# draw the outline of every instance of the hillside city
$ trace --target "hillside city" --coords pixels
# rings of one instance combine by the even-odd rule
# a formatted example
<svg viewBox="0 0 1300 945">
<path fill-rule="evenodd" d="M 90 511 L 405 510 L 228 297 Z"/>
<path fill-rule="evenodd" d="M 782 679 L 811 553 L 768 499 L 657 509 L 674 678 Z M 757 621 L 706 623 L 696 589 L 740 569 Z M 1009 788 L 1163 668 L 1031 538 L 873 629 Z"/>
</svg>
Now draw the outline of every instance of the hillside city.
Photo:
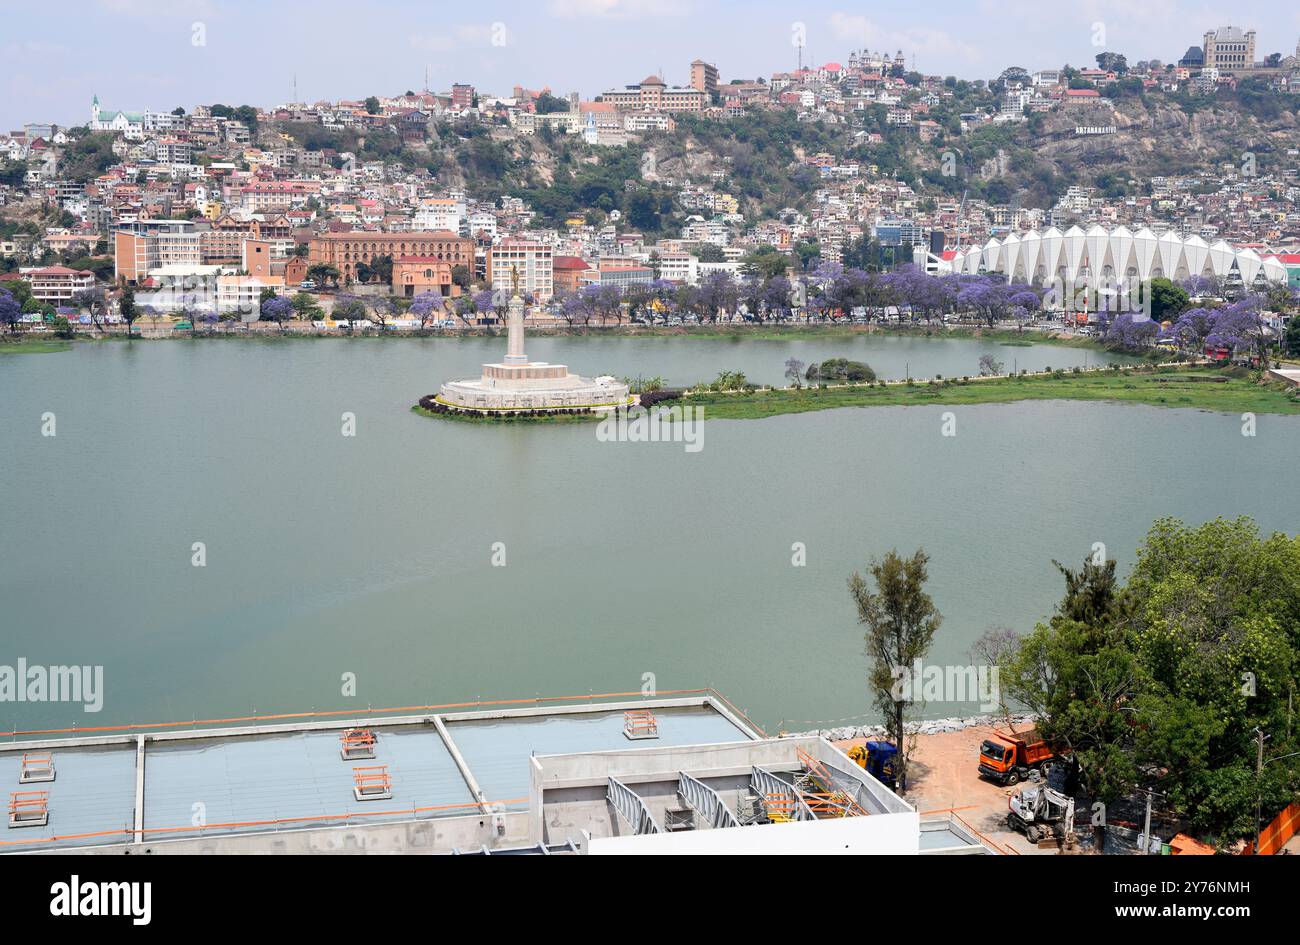
<svg viewBox="0 0 1300 945">
<path fill-rule="evenodd" d="M 1176 60 L 1128 63 L 1121 53 L 1101 52 L 1095 66 L 1005 70 L 994 80 L 973 82 L 910 70 L 905 54 L 853 50 L 845 59 L 749 79 L 726 77 L 704 59 L 683 65 L 681 87 L 656 74 L 592 97 L 515 87 L 506 95 L 468 85 L 349 101 L 125 111 L 93 94 L 85 124 L 71 128 L 34 121 L 0 139 L 0 245 L 9 293 L 3 317 L 14 328 L 117 331 L 139 319 L 141 330 L 253 328 L 451 329 L 498 323 L 513 273 L 533 303 L 529 321 L 574 325 L 850 317 L 903 312 L 1003 320 L 1089 306 L 1044 297 L 1056 276 L 1178 280 L 1194 298 L 1275 289 L 1259 332 L 1280 336 L 1291 290 L 1300 284 L 1300 53 L 1261 55 L 1255 32 L 1231 26 L 1210 30 Z M 1040 232 L 1055 255 L 1017 264 L 1000 242 Z M 1159 236 L 1191 241 L 1186 257 L 1167 254 Z M 1152 144 L 1171 121 L 1179 125 L 1169 145 Z M 931 285 L 916 275 L 963 277 Z M 1110 248 L 1094 261 L 1102 232 Z"/>
<path fill-rule="evenodd" d="M 1075 856 L 1072 915 L 1244 920 L 1268 890 L 1259 857 L 1300 854 L 1300 505 L 1291 499 L 1300 431 L 1300 39 L 1300 15 L 1234 4 L 1229 26 L 1178 0 L 1135 12 L 1125 3 L 845 12 L 813 0 L 798 12 L 843 46 L 822 62 L 783 9 L 656 0 L 555 0 L 504 11 L 526 42 L 497 42 L 503 22 L 450 25 L 409 0 L 383 0 L 336 23 L 326 5 L 213 0 L 99 0 L 74 21 L 15 9 L 9 111 L 18 127 L 0 135 L 0 465 L 14 490 L 0 510 L 7 560 L 0 625 L 0 854 L 27 854 L 12 912 L 150 921 L 153 882 L 160 921 L 197 921 L 194 877 L 153 855 L 679 855 L 792 854 L 926 856 Z M 951 884 L 948 905 L 982 917 L 998 887 L 967 878 Z M 310 871 L 276 871 L 281 898 L 306 903 L 321 890 Z M 374 897 L 350 897 L 327 912 L 335 925 L 375 916 Z M 114 854 L 72 874 L 53 853 Z M 1203 857 L 1169 872 L 1157 856 Z M 557 36 L 587 51 L 560 59 Z"/>
</svg>

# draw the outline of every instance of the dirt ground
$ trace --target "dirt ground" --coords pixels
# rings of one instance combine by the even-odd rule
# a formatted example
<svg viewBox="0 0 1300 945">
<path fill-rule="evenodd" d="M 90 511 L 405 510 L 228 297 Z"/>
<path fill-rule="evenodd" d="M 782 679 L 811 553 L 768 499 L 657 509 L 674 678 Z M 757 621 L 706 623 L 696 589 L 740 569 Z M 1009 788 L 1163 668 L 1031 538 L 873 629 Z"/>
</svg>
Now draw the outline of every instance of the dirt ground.
<svg viewBox="0 0 1300 945">
<path fill-rule="evenodd" d="M 1023 789 L 1024 784 L 1005 788 L 979 777 L 977 768 L 980 743 L 991 730 L 987 727 L 976 727 L 954 732 L 918 736 L 915 750 L 910 760 L 909 789 L 904 799 L 924 814 L 952 810 L 969 825 L 999 847 L 1008 847 L 1020 854 L 1057 853 L 1055 849 L 1040 849 L 1030 844 L 1024 835 L 1010 829 L 1006 822 L 1009 796 Z M 863 739 L 835 742 L 843 750 L 862 743 Z"/>
</svg>

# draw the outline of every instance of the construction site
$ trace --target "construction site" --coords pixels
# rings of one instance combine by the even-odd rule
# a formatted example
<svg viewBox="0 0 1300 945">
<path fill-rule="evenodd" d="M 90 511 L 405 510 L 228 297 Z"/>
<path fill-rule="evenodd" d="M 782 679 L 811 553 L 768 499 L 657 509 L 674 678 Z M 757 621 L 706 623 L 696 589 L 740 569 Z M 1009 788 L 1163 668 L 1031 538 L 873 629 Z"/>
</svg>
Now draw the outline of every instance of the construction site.
<svg viewBox="0 0 1300 945">
<path fill-rule="evenodd" d="M 387 853 L 482 855 L 531 854 L 781 853 L 984 854 L 1005 852 L 949 812 L 924 816 L 841 750 L 821 737 L 770 738 L 716 692 L 705 690 L 646 699 L 635 694 L 373 710 L 358 718 L 317 713 L 71 731 L 18 732 L 0 750 L 0 775 L 10 808 L 0 847 L 4 854 Z"/>
</svg>

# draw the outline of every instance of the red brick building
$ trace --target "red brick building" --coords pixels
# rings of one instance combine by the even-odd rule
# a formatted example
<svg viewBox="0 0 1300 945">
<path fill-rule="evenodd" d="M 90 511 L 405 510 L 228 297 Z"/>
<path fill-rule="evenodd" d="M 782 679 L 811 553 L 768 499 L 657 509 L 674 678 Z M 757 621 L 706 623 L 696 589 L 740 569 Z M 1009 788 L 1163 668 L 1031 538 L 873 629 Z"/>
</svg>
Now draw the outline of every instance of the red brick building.
<svg viewBox="0 0 1300 945">
<path fill-rule="evenodd" d="M 404 292 L 397 287 L 398 261 L 408 257 L 418 257 L 434 266 L 445 264 L 447 278 L 444 283 L 439 272 L 437 279 L 439 285 L 450 284 L 450 269 L 457 265 L 464 265 L 472 274 L 474 265 L 474 242 L 448 231 L 402 232 L 345 231 L 327 233 L 313 238 L 308 246 L 307 267 L 318 265 L 332 265 L 339 271 L 341 281 L 356 280 L 356 264 L 364 263 L 371 267 L 379 257 L 388 256 L 394 260 L 394 290 Z"/>
</svg>

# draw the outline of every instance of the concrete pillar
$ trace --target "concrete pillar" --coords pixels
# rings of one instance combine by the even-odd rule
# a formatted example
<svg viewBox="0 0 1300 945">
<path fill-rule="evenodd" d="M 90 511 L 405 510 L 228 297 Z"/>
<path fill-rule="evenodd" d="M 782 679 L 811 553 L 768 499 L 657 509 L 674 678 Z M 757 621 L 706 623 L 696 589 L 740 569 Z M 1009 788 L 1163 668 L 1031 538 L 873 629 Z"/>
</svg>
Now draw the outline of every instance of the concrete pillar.
<svg viewBox="0 0 1300 945">
<path fill-rule="evenodd" d="M 524 303 L 520 296 L 516 295 L 509 301 L 507 317 L 508 337 L 508 346 L 505 364 L 524 364 L 529 361 L 524 351 Z"/>
</svg>

